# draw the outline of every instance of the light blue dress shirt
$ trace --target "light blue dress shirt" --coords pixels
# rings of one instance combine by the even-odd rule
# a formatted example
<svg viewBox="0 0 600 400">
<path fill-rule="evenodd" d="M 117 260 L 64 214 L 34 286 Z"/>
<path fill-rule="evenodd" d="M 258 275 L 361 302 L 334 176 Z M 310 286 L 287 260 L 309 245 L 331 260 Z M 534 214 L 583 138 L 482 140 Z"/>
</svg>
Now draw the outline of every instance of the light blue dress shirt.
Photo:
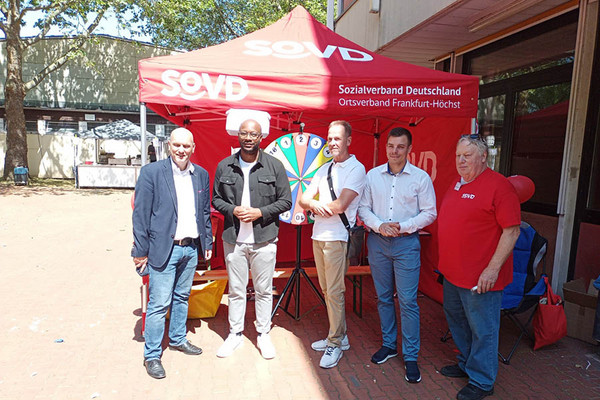
<svg viewBox="0 0 600 400">
<path fill-rule="evenodd" d="M 425 171 L 407 162 L 403 170 L 397 174 L 391 173 L 387 163 L 371 169 L 367 174 L 367 181 L 359 205 L 359 215 L 365 225 L 372 230 L 378 233 L 381 224 L 389 222 L 400 222 L 400 233 L 413 233 L 431 224 L 437 217 L 435 193 L 431 179 Z"/>
</svg>

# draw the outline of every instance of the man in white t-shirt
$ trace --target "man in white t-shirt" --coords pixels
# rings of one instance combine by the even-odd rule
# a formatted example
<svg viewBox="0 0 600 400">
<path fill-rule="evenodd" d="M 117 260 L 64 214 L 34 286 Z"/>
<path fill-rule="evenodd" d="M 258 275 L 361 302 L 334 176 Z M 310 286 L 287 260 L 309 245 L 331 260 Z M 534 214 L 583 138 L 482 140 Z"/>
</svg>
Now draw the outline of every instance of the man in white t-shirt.
<svg viewBox="0 0 600 400">
<path fill-rule="evenodd" d="M 351 125 L 345 121 L 333 121 L 329 126 L 327 139 L 329 148 L 334 160 L 322 166 L 316 173 L 300 200 L 300 206 L 313 212 L 315 220 L 313 231 L 313 252 L 320 286 L 323 292 L 326 303 L 329 323 L 329 332 L 327 338 L 313 343 L 312 349 L 324 352 L 319 365 L 323 368 L 333 368 L 343 355 L 342 351 L 350 348 L 346 332 L 345 309 L 345 285 L 344 278 L 348 268 L 347 245 L 349 234 L 340 216 L 345 213 L 350 227 L 355 226 L 357 211 L 366 176 L 365 167 L 348 150 L 351 140 Z M 328 179 L 328 173 L 331 177 L 331 184 L 336 198 L 332 196 Z"/>
<path fill-rule="evenodd" d="M 223 247 L 229 282 L 229 315 L 230 333 L 217 353 L 217 357 L 229 357 L 243 342 L 244 319 L 246 307 L 246 295 L 250 269 L 251 270 L 255 296 L 257 343 L 262 355 L 266 359 L 275 358 L 276 352 L 269 335 L 271 324 L 273 275 L 275 270 L 278 231 L 279 227 L 279 215 L 292 207 L 289 181 L 282 162 L 258 149 L 262 139 L 261 126 L 256 120 L 248 119 L 241 124 L 238 135 L 241 150 L 218 163 L 215 176 L 213 192 L 213 207 L 224 215 Z"/>
</svg>

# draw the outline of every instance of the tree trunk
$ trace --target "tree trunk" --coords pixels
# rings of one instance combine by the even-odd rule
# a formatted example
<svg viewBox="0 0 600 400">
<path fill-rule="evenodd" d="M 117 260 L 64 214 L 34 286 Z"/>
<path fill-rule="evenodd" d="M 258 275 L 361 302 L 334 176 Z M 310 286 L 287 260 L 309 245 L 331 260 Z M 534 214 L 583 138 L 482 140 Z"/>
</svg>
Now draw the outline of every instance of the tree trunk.
<svg viewBox="0 0 600 400">
<path fill-rule="evenodd" d="M 5 112 L 7 132 L 6 141 L 6 145 L 7 151 L 5 156 L 4 171 L 3 177 L 6 179 L 12 179 L 14 175 L 14 168 L 20 166 L 28 167 L 27 152 L 27 142 L 26 127 L 24 111 L 24 103 L 25 91 L 22 74 L 23 52 L 20 44 L 19 31 L 15 32 L 11 32 L 15 27 L 11 26 L 12 29 L 7 30 L 6 41 L 7 63 L 7 74 L 5 88 Z"/>
</svg>

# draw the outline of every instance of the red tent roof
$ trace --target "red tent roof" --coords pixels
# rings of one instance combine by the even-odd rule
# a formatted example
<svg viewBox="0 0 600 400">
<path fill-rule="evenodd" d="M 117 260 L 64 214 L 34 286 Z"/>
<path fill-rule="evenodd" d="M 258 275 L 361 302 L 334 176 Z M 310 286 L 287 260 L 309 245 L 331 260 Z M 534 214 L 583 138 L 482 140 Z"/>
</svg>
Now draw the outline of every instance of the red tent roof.
<svg viewBox="0 0 600 400">
<path fill-rule="evenodd" d="M 221 115 L 228 108 L 250 108 L 271 112 L 297 112 L 344 116 L 349 115 L 398 117 L 475 117 L 477 108 L 478 82 L 477 77 L 441 72 L 397 61 L 371 52 L 336 34 L 313 18 L 303 7 L 299 6 L 270 26 L 222 44 L 182 54 L 144 59 L 139 62 L 140 100 L 157 112 L 181 123 L 190 115 L 198 115 L 194 109 Z"/>
<path fill-rule="evenodd" d="M 385 159 L 385 148 L 378 146 L 378 137 L 394 126 L 409 126 L 414 138 L 411 162 L 427 171 L 432 177 L 439 198 L 456 174 L 454 163 L 454 148 L 459 135 L 470 132 L 471 120 L 477 113 L 478 77 L 446 73 L 396 61 L 371 52 L 336 34 L 317 21 L 303 8 L 298 6 L 290 13 L 270 26 L 229 42 L 187 53 L 141 60 L 139 64 L 140 98 L 150 109 L 179 125 L 184 125 L 194 133 L 196 148 L 191 160 L 205 167 L 212 176 L 219 160 L 232 153 L 231 148 L 237 146 L 237 138 L 226 134 L 225 113 L 229 108 L 247 108 L 270 112 L 271 118 L 271 135 L 261 143 L 265 145 L 283 133 L 298 131 L 300 122 L 306 123 L 306 131 L 326 137 L 328 124 L 333 120 L 344 119 L 352 124 L 352 144 L 350 150 L 367 168 Z M 420 288 L 441 302 L 441 288 L 433 271 L 437 264 L 437 227 L 435 223 L 428 228 L 433 236 L 423 240 Z M 294 260 L 295 233 L 291 225 L 281 224 L 278 261 Z M 302 259 L 312 256 L 311 246 L 302 246 Z M 310 238 L 310 228 L 301 233 L 307 242 Z"/>
</svg>

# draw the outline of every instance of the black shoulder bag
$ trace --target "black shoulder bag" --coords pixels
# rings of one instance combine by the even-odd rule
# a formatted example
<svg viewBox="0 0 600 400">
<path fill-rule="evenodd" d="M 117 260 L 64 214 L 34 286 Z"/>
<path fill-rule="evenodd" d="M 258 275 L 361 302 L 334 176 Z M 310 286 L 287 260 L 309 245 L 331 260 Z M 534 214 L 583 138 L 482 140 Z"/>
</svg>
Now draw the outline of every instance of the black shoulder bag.
<svg viewBox="0 0 600 400">
<path fill-rule="evenodd" d="M 343 213 L 338 214 L 348 233 L 347 250 L 347 256 L 350 260 L 350 265 L 360 265 L 360 258 L 364 242 L 364 227 L 356 225 L 354 227 L 350 227 L 349 221 L 344 211 Z M 327 180 L 333 202 L 337 199 L 337 197 L 334 191 L 332 182 L 331 173 L 333 162 L 328 169 Z"/>
</svg>

